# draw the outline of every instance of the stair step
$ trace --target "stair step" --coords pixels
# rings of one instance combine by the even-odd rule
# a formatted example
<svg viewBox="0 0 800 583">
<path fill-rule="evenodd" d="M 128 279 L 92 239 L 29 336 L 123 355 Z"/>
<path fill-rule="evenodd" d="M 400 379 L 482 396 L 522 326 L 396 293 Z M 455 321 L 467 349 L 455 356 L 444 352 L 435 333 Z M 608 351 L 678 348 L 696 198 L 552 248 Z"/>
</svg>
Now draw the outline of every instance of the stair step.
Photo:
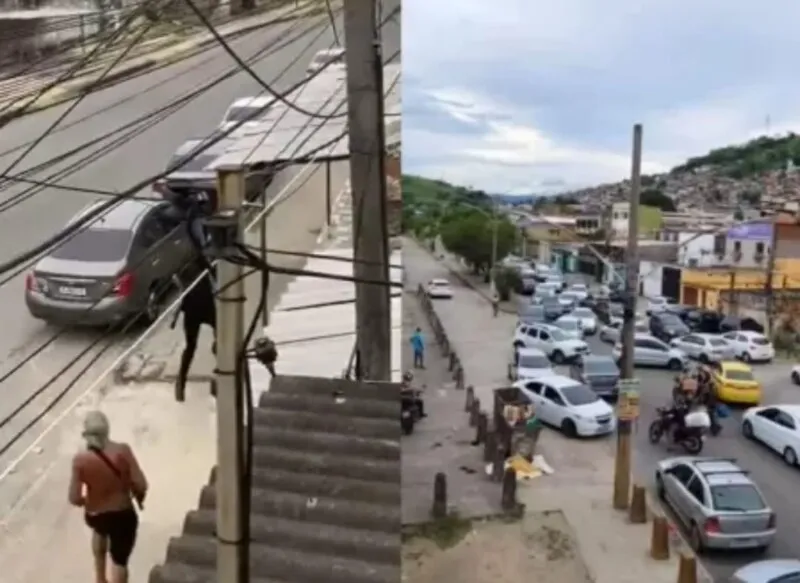
<svg viewBox="0 0 800 583">
<path fill-rule="evenodd" d="M 361 382 L 343 379 L 335 379 L 294 375 L 278 375 L 271 380 L 269 394 L 280 393 L 294 395 L 304 394 L 330 397 L 335 394 L 340 394 L 349 399 L 375 399 L 400 403 L 400 390 L 395 384 L 380 382 Z M 262 398 L 269 393 L 262 393 Z"/>
<path fill-rule="evenodd" d="M 151 571 L 148 579 L 148 583 L 218 583 L 218 579 L 216 571 L 211 568 L 205 569 L 201 569 L 187 564 L 168 562 L 167 564 L 154 567 Z M 294 583 L 284 580 L 280 580 L 272 578 L 251 577 L 248 583 Z"/>
<path fill-rule="evenodd" d="M 313 412 L 285 411 L 256 408 L 254 412 L 254 428 L 260 425 L 301 431 L 304 430 L 355 435 L 368 437 L 400 440 L 400 431 L 399 414 L 397 419 L 376 419 L 340 416 L 336 416 Z"/>
<path fill-rule="evenodd" d="M 401 466 L 399 455 L 393 460 L 386 460 L 356 456 L 334 455 L 309 451 L 299 452 L 295 450 L 273 446 L 255 446 L 253 450 L 254 465 L 258 467 L 285 469 L 293 472 L 316 473 L 321 475 L 340 476 L 348 478 L 356 478 L 393 483 L 401 483 Z"/>
<path fill-rule="evenodd" d="M 274 468 L 266 469 L 255 468 L 252 475 L 252 481 L 253 487 L 279 491 L 287 491 L 311 497 L 319 497 L 332 498 L 377 504 L 397 505 L 401 503 L 401 488 L 399 484 L 377 482 L 360 479 L 352 479 L 289 471 Z M 214 484 L 216 477 L 216 465 L 210 477 L 209 484 Z"/>
<path fill-rule="evenodd" d="M 398 420 L 400 416 L 400 401 L 391 401 L 371 399 L 348 399 L 338 402 L 330 395 L 323 396 L 312 394 L 289 394 L 266 392 L 260 398 L 259 408 L 278 409 L 288 411 L 313 411 L 336 416 L 373 418 Z"/>
<path fill-rule="evenodd" d="M 310 497 L 299 493 L 253 488 L 251 500 L 251 514 L 285 519 L 319 523 L 336 526 L 376 531 L 392 534 L 399 532 L 401 523 L 401 510 L 399 505 L 382 505 L 356 501 L 322 497 Z M 200 509 L 216 509 L 216 491 L 211 485 L 202 490 L 200 500 Z"/>
<path fill-rule="evenodd" d="M 400 560 L 399 553 L 396 565 L 377 564 L 313 553 L 276 549 L 269 546 L 253 543 L 250 547 L 251 575 L 255 578 L 275 578 L 291 583 L 397 583 L 400 579 Z M 216 539 L 208 537 L 183 536 L 171 539 L 167 552 L 167 561 L 180 562 L 206 569 L 212 569 L 216 567 L 217 549 Z"/>
<path fill-rule="evenodd" d="M 400 545 L 400 533 L 392 534 L 313 523 L 280 519 L 273 517 L 264 517 L 256 515 L 251 518 L 251 537 L 253 542 L 271 547 L 310 552 L 373 562 L 394 564 L 399 561 Z M 188 513 L 184 526 L 184 534 L 196 536 L 216 536 L 216 511 L 206 509 Z"/>
<path fill-rule="evenodd" d="M 256 426 L 254 430 L 254 440 L 255 446 L 274 446 L 297 451 L 308 451 L 337 455 L 349 455 L 394 460 L 400 460 L 400 445 L 399 441 L 383 439 L 367 438 L 356 435 L 343 435 L 324 432 L 306 431 L 295 431 L 287 429 L 264 426 Z"/>
</svg>

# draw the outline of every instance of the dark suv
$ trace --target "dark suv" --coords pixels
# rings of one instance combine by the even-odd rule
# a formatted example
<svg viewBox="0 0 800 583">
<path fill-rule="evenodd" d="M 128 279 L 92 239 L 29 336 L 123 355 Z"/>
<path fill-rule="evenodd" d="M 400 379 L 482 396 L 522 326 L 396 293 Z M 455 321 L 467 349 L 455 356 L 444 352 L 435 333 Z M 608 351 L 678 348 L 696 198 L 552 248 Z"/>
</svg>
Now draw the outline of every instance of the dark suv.
<svg viewBox="0 0 800 583">
<path fill-rule="evenodd" d="M 689 328 L 678 315 L 665 311 L 651 315 L 650 324 L 651 333 L 658 338 L 668 343 L 675 338 L 688 334 L 691 330 Z"/>
</svg>

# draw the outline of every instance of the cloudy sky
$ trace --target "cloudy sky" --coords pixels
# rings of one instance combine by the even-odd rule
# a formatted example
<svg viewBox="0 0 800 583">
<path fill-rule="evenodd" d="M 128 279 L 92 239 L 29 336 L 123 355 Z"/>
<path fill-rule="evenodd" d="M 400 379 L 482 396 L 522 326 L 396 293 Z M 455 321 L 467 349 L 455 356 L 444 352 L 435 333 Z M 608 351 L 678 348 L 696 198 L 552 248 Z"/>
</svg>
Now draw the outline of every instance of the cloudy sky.
<svg viewBox="0 0 800 583">
<path fill-rule="evenodd" d="M 692 156 L 766 132 L 800 131 L 800 0 L 672 0 L 668 2 L 653 0 L 561 0 L 552 3 L 541 0 L 403 0 L 403 170 L 499 193 L 551 192 L 622 179 L 630 173 L 631 124 L 644 124 L 644 172 L 662 172 Z"/>
</svg>

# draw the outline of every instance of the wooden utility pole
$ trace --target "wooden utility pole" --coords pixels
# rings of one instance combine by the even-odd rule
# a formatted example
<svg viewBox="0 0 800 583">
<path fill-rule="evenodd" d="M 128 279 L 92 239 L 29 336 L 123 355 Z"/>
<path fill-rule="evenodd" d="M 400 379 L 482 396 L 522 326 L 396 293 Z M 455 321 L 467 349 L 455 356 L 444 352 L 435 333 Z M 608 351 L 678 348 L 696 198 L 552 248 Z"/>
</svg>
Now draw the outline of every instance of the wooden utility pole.
<svg viewBox="0 0 800 583">
<path fill-rule="evenodd" d="M 244 491 L 242 480 L 244 465 L 244 401 L 243 388 L 238 385 L 236 371 L 244 340 L 244 307 L 245 291 L 242 265 L 222 260 L 218 262 L 217 303 L 218 324 L 216 328 L 217 357 L 216 378 L 217 426 L 217 464 L 218 470 L 216 483 L 217 503 L 217 582 L 222 583 L 247 583 L 249 579 L 248 543 L 245 522 L 242 512 Z M 244 204 L 245 180 L 243 169 L 239 167 L 218 168 L 219 212 L 232 212 L 239 218 Z M 241 241 L 241 219 L 237 239 Z"/>
<path fill-rule="evenodd" d="M 765 284 L 764 288 L 765 296 L 765 318 L 766 322 L 765 331 L 770 337 L 773 333 L 773 321 L 775 300 L 774 285 L 775 267 L 777 252 L 779 220 L 779 213 L 777 213 L 771 220 L 771 230 L 769 247 L 767 250 L 767 262 L 765 270 Z"/>
<path fill-rule="evenodd" d="M 384 160 L 383 69 L 381 49 L 376 22 L 376 0 L 344 0 L 344 34 L 346 49 L 350 164 L 353 209 L 354 274 L 356 278 L 383 283 L 356 283 L 356 309 L 357 357 L 364 380 L 391 381 L 391 318 L 388 225 Z"/>
<path fill-rule="evenodd" d="M 641 181 L 642 125 L 636 124 L 633 130 L 633 146 L 628 235 L 626 257 L 626 275 L 625 297 L 626 301 L 621 338 L 622 342 L 621 373 L 622 379 L 634 379 L 634 354 L 635 325 L 639 278 L 638 241 Z M 617 445 L 615 463 L 613 506 L 616 509 L 627 509 L 629 504 L 631 477 L 631 448 L 633 420 L 620 418 L 618 424 Z"/>
</svg>

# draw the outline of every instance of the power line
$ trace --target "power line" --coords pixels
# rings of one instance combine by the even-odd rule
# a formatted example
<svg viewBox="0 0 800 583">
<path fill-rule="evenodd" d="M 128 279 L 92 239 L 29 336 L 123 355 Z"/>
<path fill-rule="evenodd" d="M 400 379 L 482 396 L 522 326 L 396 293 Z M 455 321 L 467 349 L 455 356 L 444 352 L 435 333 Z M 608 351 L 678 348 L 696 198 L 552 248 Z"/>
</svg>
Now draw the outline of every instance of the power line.
<svg viewBox="0 0 800 583">
<path fill-rule="evenodd" d="M 274 89 L 259 76 L 236 52 L 225 40 L 199 8 L 193 0 L 184 0 L 191 9 L 209 31 L 218 43 L 231 57 L 244 72 L 245 72 L 276 100 L 281 102 L 290 108 L 298 112 L 313 118 L 329 120 L 346 116 L 348 112 L 332 115 L 315 113 L 301 107 L 286 98 L 291 92 L 280 93 Z M 327 65 L 331 65 L 330 61 Z"/>
<path fill-rule="evenodd" d="M 250 120 L 255 119 L 275 103 L 278 99 L 273 99 L 269 104 L 255 110 L 252 114 L 233 124 L 228 129 L 221 131 L 184 157 L 161 172 L 142 181 L 129 188 L 115 199 L 102 204 L 96 209 L 92 210 L 69 226 L 35 247 L 0 265 L 0 274 L 6 273 L 55 246 L 64 239 L 85 225 L 94 221 L 127 198 L 156 181 L 169 175 L 237 130 Z M 285 97 L 323 72 L 332 62 L 328 62 L 322 67 L 299 82 L 289 87 L 282 95 Z M 293 160 L 296 162 L 307 161 L 308 155 Z M 344 134 L 333 139 L 330 143 L 337 143 Z M 320 150 L 325 148 L 316 148 Z"/>
</svg>

